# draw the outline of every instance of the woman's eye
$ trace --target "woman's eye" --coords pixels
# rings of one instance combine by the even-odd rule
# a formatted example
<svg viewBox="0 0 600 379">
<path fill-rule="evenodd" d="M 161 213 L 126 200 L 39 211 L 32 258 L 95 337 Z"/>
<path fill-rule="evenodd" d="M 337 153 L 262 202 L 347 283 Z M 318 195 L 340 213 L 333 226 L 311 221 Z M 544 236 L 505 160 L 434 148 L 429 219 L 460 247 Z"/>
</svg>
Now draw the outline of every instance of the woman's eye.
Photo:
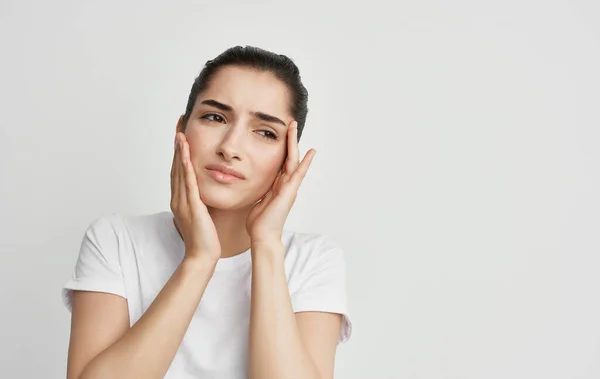
<svg viewBox="0 0 600 379">
<path fill-rule="evenodd" d="M 203 116 L 201 117 L 210 121 L 218 122 L 222 122 L 225 120 L 220 115 L 212 113 L 210 113 Z"/>
<path fill-rule="evenodd" d="M 258 133 L 264 137 L 269 139 L 276 140 L 277 140 L 277 135 L 274 133 L 268 130 L 259 130 Z"/>
</svg>

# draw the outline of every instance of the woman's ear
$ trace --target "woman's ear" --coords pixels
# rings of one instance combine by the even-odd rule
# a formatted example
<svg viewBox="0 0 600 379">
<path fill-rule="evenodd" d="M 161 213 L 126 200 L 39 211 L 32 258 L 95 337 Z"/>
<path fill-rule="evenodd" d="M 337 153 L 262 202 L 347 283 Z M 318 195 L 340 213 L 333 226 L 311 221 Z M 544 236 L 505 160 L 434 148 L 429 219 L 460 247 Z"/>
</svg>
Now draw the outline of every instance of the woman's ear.
<svg viewBox="0 0 600 379">
<path fill-rule="evenodd" d="M 184 115 L 181 115 L 177 123 L 176 128 L 176 132 L 180 132 L 185 133 L 185 127 L 184 129 L 183 119 Z"/>
</svg>

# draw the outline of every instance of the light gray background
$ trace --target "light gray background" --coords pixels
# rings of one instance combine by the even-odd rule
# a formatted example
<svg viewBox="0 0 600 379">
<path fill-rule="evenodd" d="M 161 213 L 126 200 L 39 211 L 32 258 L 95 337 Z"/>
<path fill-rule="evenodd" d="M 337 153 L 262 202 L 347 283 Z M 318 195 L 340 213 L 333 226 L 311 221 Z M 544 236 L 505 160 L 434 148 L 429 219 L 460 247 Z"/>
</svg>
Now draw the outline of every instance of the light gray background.
<svg viewBox="0 0 600 379">
<path fill-rule="evenodd" d="M 318 152 L 288 222 L 288 228 L 331 234 L 347 251 L 350 308 L 355 330 L 351 340 L 337 351 L 336 378 L 567 379 L 600 377 L 600 107 L 600 7 L 598 1 L 427 1 L 393 2 L 238 2 L 8 1 L 0 1 L 0 101 L 1 113 L 0 159 L 1 285 L 0 362 L 2 378 L 64 378 L 70 318 L 60 299 L 60 288 L 71 274 L 83 233 L 92 219 L 110 212 L 134 214 L 167 210 L 170 196 L 169 177 L 175 124 L 186 103 L 191 83 L 205 61 L 233 45 L 255 45 L 293 57 L 310 92 L 310 109 L 301 151 L 314 147 Z"/>
</svg>

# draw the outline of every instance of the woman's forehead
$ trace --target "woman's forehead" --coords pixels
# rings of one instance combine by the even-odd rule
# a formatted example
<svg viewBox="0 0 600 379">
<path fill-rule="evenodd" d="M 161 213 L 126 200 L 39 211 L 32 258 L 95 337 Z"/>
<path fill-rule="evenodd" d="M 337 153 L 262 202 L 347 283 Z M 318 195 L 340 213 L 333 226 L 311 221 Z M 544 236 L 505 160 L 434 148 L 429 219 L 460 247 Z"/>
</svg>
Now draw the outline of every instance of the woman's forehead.
<svg viewBox="0 0 600 379">
<path fill-rule="evenodd" d="M 267 71 L 263 71 L 242 67 L 229 66 L 218 70 L 210 81 L 206 89 L 196 98 L 196 105 L 200 106 L 201 102 L 207 99 L 211 99 L 230 106 L 234 112 L 261 112 L 281 117 L 290 118 L 290 94 L 286 85 L 271 73 Z"/>
</svg>

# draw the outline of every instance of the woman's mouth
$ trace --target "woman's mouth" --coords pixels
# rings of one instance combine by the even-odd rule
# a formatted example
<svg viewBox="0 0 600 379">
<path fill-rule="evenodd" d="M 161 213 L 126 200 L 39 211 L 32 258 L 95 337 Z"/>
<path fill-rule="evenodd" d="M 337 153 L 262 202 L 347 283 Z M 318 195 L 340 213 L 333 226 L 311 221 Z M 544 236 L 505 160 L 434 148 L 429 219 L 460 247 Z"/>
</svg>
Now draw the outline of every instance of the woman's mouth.
<svg viewBox="0 0 600 379">
<path fill-rule="evenodd" d="M 222 164 L 213 164 L 205 166 L 210 177 L 216 181 L 223 184 L 231 184 L 245 179 L 243 175 L 239 172 L 230 167 Z"/>
<path fill-rule="evenodd" d="M 211 169 L 207 170 L 210 177 L 214 179 L 216 181 L 223 184 L 230 184 L 243 180 L 243 179 L 237 177 L 217 170 L 209 170 Z"/>
</svg>

